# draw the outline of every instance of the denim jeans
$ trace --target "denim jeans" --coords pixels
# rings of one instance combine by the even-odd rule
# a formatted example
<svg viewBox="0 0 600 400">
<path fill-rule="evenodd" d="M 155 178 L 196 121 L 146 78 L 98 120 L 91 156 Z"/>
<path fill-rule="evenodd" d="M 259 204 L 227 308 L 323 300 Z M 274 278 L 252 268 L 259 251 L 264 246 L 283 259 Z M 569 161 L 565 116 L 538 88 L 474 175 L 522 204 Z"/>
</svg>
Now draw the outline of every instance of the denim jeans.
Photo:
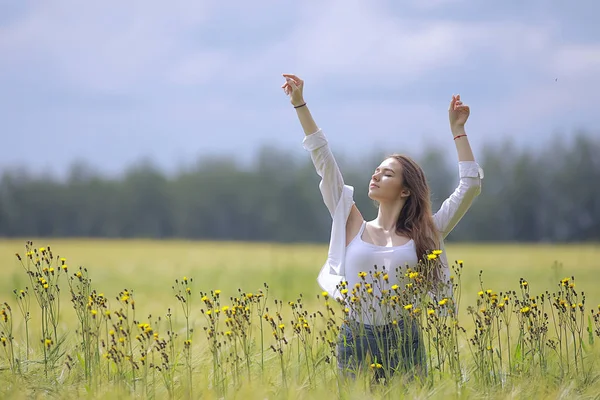
<svg viewBox="0 0 600 400">
<path fill-rule="evenodd" d="M 425 353 L 421 333 L 416 323 L 406 322 L 410 329 L 406 329 L 404 321 L 400 320 L 396 325 L 390 324 L 381 326 L 369 325 L 352 321 L 343 323 L 340 330 L 337 346 L 337 361 L 338 369 L 346 376 L 354 378 L 358 369 L 363 368 L 368 352 L 374 365 L 366 366 L 374 370 L 374 379 L 378 381 L 382 378 L 389 380 L 396 372 L 411 377 L 425 373 L 426 363 Z"/>
</svg>

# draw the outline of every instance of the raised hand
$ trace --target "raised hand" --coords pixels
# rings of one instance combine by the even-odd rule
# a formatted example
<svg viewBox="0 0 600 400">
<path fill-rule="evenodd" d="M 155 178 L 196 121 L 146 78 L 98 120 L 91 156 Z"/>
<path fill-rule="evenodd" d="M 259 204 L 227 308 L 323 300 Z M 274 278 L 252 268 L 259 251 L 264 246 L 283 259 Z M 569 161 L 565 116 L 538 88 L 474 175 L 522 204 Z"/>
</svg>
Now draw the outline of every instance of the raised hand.
<svg viewBox="0 0 600 400">
<path fill-rule="evenodd" d="M 469 106 L 463 104 L 460 99 L 460 95 L 453 95 L 450 103 L 449 110 L 449 118 L 451 129 L 454 129 L 464 127 L 465 124 L 470 114 Z"/>
<path fill-rule="evenodd" d="M 285 94 L 289 96 L 291 102 L 295 107 L 304 104 L 303 93 L 304 81 L 292 74 L 282 74 L 287 81 L 281 86 L 285 93 Z"/>
</svg>

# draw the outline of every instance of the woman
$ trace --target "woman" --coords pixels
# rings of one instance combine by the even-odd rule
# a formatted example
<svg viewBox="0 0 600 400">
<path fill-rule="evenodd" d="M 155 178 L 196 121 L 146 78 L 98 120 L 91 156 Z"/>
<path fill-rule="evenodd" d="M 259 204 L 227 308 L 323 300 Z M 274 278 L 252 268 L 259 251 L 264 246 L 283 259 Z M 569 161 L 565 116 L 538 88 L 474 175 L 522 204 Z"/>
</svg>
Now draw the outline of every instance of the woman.
<svg viewBox="0 0 600 400">
<path fill-rule="evenodd" d="M 392 287 L 405 287 L 405 274 L 394 274 L 398 267 L 414 268 L 422 261 L 434 258 L 434 269 L 428 276 L 439 290 L 431 295 L 439 299 L 452 296 L 448 262 L 445 254 L 443 241 L 467 211 L 475 197 L 480 194 L 483 172 L 475 161 L 464 127 L 469 115 L 469 107 L 462 103 L 459 95 L 452 97 L 449 109 L 449 123 L 458 155 L 460 183 L 452 195 L 444 202 L 436 213 L 432 215 L 429 188 L 421 168 L 408 157 L 396 154 L 385 158 L 375 170 L 371 178 L 368 193 L 369 197 L 378 203 L 378 215 L 373 221 L 365 221 L 353 200 L 353 187 L 346 185 L 325 137 L 314 121 L 303 96 L 304 82 L 295 75 L 283 74 L 285 81 L 282 87 L 294 107 L 305 134 L 303 146 L 310 153 L 317 172 L 321 179 L 319 186 L 324 201 L 333 219 L 328 257 L 318 276 L 318 283 L 329 296 L 347 302 L 349 309 L 347 322 L 342 325 L 337 350 L 338 367 L 346 373 L 361 366 L 369 352 L 378 377 L 388 376 L 400 368 L 407 372 L 414 372 L 416 366 L 422 371 L 424 367 L 420 334 L 414 323 L 407 327 L 396 312 L 382 305 L 382 295 Z M 359 302 L 349 301 L 348 289 L 356 293 L 356 288 L 360 288 L 367 299 Z M 379 278 L 375 281 L 369 280 L 366 276 Z M 360 297 L 357 293 L 352 299 Z"/>
</svg>

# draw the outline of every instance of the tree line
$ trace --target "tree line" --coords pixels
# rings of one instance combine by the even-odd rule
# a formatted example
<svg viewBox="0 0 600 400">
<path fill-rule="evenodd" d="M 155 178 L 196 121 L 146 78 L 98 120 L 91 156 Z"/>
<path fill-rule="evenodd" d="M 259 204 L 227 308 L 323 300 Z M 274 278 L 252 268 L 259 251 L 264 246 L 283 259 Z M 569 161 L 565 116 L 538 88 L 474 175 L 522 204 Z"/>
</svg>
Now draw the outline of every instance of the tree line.
<svg viewBox="0 0 600 400">
<path fill-rule="evenodd" d="M 318 186 L 319 179 L 308 154 L 296 156 L 276 148 L 262 148 L 251 166 L 242 167 L 228 157 L 202 159 L 170 176 L 149 162 L 134 165 L 117 178 L 107 178 L 81 163 L 73 164 L 67 179 L 59 179 L 33 174 L 23 169 L 4 170 L 0 182 L 0 237 L 52 237 L 165 238 L 290 242 L 326 242 L 329 238 L 331 219 L 322 201 Z M 570 142 L 555 140 L 540 150 L 518 147 L 508 142 L 487 146 L 476 156 L 485 173 L 482 192 L 461 222 L 449 236 L 448 241 L 578 242 L 600 240 L 600 140 L 597 135 L 580 133 Z M 454 150 L 430 148 L 416 158 L 426 172 L 432 191 L 432 204 L 434 211 L 458 184 L 458 168 Z M 376 207 L 366 194 L 371 173 L 382 157 L 375 153 L 359 161 L 336 155 L 347 183 L 355 187 L 355 201 L 367 219 L 376 216 Z"/>
</svg>

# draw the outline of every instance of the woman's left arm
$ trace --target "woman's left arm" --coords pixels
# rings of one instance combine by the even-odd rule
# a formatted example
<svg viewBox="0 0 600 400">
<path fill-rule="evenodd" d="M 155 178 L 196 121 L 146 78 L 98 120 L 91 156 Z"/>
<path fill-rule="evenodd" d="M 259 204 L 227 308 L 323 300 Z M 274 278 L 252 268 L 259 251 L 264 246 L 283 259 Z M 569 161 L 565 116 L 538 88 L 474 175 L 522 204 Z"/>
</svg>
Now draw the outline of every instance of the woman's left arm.
<svg viewBox="0 0 600 400">
<path fill-rule="evenodd" d="M 439 210 L 434 214 L 433 218 L 437 228 L 441 233 L 443 239 L 447 236 L 465 214 L 470 207 L 473 201 L 481 192 L 481 179 L 483 179 L 483 171 L 476 162 L 466 134 L 465 125 L 470 113 L 469 107 L 463 104 L 459 95 L 452 97 L 449 109 L 449 120 L 458 156 L 459 164 L 459 175 L 460 181 L 458 186 L 448 199 L 443 202 Z"/>
</svg>

